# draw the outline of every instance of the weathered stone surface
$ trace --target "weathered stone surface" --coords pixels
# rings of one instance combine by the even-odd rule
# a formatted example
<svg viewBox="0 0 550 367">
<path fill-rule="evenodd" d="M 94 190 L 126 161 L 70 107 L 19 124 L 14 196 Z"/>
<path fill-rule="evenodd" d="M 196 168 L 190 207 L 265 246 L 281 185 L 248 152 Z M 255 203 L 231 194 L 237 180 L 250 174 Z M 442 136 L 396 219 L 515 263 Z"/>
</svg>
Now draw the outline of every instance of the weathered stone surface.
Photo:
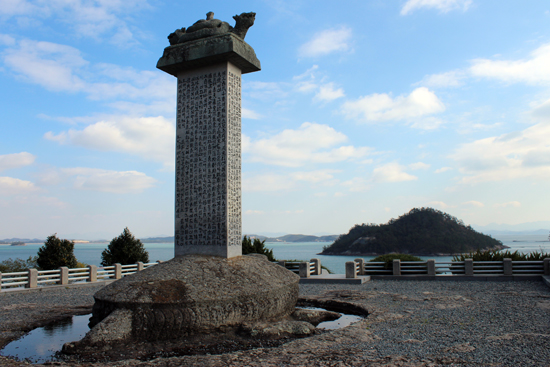
<svg viewBox="0 0 550 367">
<path fill-rule="evenodd" d="M 176 77 L 181 70 L 186 70 L 223 63 L 229 61 L 240 69 L 244 74 L 261 70 L 261 65 L 252 47 L 239 37 L 232 33 L 226 33 L 221 35 L 209 37 L 171 46 L 165 48 L 163 55 L 159 60 L 156 67 Z"/>
<path fill-rule="evenodd" d="M 243 325 L 242 331 L 253 337 L 270 338 L 274 338 L 290 336 L 307 336 L 313 334 L 315 330 L 315 326 L 310 323 L 305 321 L 285 320 L 271 324 L 260 323 L 252 324 L 247 324 Z"/>
<path fill-rule="evenodd" d="M 178 73 L 178 86 L 176 135 L 175 230 L 175 256 L 190 255 L 210 255 L 226 257 L 242 256 L 241 166 L 241 77 L 240 70 L 228 61 L 217 65 L 191 70 L 185 70 Z"/>
<path fill-rule="evenodd" d="M 290 316 L 295 320 L 300 321 L 304 321 L 312 324 L 315 326 L 322 322 L 335 320 L 339 318 L 342 314 L 333 311 L 317 310 L 297 308 Z"/>
<path fill-rule="evenodd" d="M 209 37 L 226 33 L 233 33 L 243 39 L 245 38 L 248 30 L 254 23 L 256 14 L 252 12 L 248 13 L 244 13 L 234 16 L 236 23 L 235 27 L 230 26 L 228 23 L 214 18 L 214 12 L 208 12 L 205 20 L 203 19 L 196 22 L 188 28 L 184 28 L 178 29 L 169 35 L 168 38 L 171 45 L 183 43 L 202 38 Z"/>
<path fill-rule="evenodd" d="M 158 340 L 175 338 L 199 332 L 220 331 L 237 326 L 245 322 L 265 321 L 283 319 L 293 312 L 297 300 L 299 277 L 281 266 L 254 257 L 242 256 L 229 259 L 211 256 L 181 256 L 124 278 L 105 287 L 94 295 L 95 301 L 91 326 L 100 322 L 115 310 L 123 309 L 132 312 L 131 330 L 133 339 L 142 340 Z M 97 325 L 89 332 L 117 333 L 116 324 L 111 321 L 114 329 Z M 108 339 L 104 334 L 101 338 Z"/>
</svg>

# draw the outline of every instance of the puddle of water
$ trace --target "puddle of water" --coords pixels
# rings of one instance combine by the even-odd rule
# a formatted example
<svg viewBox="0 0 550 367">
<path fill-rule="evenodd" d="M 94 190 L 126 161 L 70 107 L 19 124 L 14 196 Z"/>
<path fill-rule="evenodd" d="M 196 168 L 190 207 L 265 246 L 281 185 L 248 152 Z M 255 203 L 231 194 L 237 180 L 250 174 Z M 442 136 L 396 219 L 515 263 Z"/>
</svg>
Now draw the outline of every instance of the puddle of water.
<svg viewBox="0 0 550 367">
<path fill-rule="evenodd" d="M 349 326 L 350 325 L 363 319 L 363 317 L 355 315 L 348 314 L 344 314 L 339 312 L 341 315 L 341 317 L 335 320 L 322 322 L 317 325 L 317 328 L 328 330 L 334 330 Z M 323 311 L 327 311 L 326 309 L 314 307 L 300 307 L 304 309 Z"/>
<path fill-rule="evenodd" d="M 0 352 L 2 356 L 14 357 L 20 360 L 24 360 L 34 363 L 42 363 L 52 361 L 57 361 L 56 353 L 61 350 L 63 344 L 81 339 L 89 330 L 88 324 L 91 314 L 74 316 L 49 325 L 44 327 L 37 328 L 33 330 L 25 336 L 6 345 Z M 343 328 L 361 320 L 364 317 L 341 313 L 341 317 L 332 321 L 326 321 L 319 324 L 317 328 L 328 330 L 333 330 Z M 319 310 L 326 311 L 324 308 L 304 307 L 304 309 Z"/>
<path fill-rule="evenodd" d="M 89 331 L 88 324 L 91 314 L 86 315 L 74 316 L 44 327 L 37 328 L 33 330 L 25 336 L 8 344 L 0 351 L 0 355 L 5 356 L 14 357 L 20 360 L 26 360 L 33 363 L 42 363 L 56 360 L 55 353 L 61 350 L 64 343 L 79 340 Z"/>
</svg>

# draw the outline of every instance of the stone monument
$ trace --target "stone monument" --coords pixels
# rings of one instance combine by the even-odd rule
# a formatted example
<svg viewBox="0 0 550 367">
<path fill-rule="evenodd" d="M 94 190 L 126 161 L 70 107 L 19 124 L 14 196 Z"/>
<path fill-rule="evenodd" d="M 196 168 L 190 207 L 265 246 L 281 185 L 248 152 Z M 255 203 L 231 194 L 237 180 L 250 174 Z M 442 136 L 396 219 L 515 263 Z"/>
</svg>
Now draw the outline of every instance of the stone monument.
<svg viewBox="0 0 550 367">
<path fill-rule="evenodd" d="M 179 29 L 168 36 L 170 43 L 157 63 L 158 68 L 177 77 L 176 197 L 175 202 L 175 258 L 114 282 L 96 293 L 91 322 L 92 330 L 79 342 L 66 345 L 63 351 L 94 348 L 110 348 L 109 344 L 142 341 L 169 340 L 199 334 L 221 332 L 237 328 L 246 323 L 273 322 L 287 318 L 294 311 L 298 295 L 299 277 L 281 266 L 267 261 L 264 256 L 241 256 L 241 74 L 260 70 L 260 64 L 253 50 L 244 40 L 247 30 L 254 22 L 255 13 L 244 13 L 235 17 L 235 27 L 214 18 L 210 11 L 206 20 L 200 20 L 188 28 Z"/>
<path fill-rule="evenodd" d="M 254 23 L 255 13 L 244 13 L 234 17 L 237 23 L 234 29 L 227 23 L 213 18 L 214 13 L 208 12 L 206 20 L 200 20 L 190 27 L 177 30 L 168 36 L 171 46 L 166 48 L 157 64 L 158 68 L 176 77 L 178 82 L 177 99 L 176 175 L 175 204 L 175 256 L 203 254 L 229 258 L 242 255 L 241 210 L 241 74 L 260 70 L 260 63 L 253 50 L 244 40 L 247 30 Z"/>
</svg>

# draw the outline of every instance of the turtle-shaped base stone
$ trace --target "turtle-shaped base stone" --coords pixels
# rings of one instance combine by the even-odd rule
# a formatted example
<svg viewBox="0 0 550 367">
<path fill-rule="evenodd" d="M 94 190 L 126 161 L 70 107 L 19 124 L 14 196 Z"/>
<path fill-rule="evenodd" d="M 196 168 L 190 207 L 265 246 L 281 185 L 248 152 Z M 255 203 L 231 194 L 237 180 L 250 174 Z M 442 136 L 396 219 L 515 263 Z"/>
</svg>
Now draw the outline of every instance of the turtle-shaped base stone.
<svg viewBox="0 0 550 367">
<path fill-rule="evenodd" d="M 173 339 L 199 333 L 229 330 L 246 322 L 273 321 L 285 318 L 294 311 L 299 291 L 299 277 L 285 268 L 256 256 L 242 256 L 228 259 L 220 257 L 191 255 L 193 256 L 181 256 L 126 277 L 108 285 L 94 295 L 95 301 L 90 325 L 94 328 L 82 339 L 83 343 L 100 344 L 131 339 L 148 341 Z"/>
</svg>

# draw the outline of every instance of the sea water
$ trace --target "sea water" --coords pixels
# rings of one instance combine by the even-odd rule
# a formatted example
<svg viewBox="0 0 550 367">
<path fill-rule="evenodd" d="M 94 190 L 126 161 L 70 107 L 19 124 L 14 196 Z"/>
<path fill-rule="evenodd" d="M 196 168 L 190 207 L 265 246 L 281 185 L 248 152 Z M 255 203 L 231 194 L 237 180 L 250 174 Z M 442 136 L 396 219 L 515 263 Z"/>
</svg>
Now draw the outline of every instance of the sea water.
<svg viewBox="0 0 550 367">
<path fill-rule="evenodd" d="M 273 250 L 275 258 L 289 260 L 309 260 L 313 258 L 319 258 L 322 264 L 330 269 L 334 274 L 345 274 L 345 262 L 354 260 L 358 256 L 335 256 L 317 255 L 322 251 L 324 246 L 329 246 L 332 242 L 298 242 L 292 243 L 276 242 L 274 243 L 265 243 L 266 247 Z M 501 235 L 494 237 L 510 248 L 512 252 L 516 250 L 521 253 L 540 252 L 550 253 L 550 243 L 546 235 Z M 101 262 L 101 252 L 106 249 L 108 243 L 94 243 L 82 244 L 75 244 L 74 252 L 78 261 L 86 264 L 99 266 Z M 36 256 L 38 249 L 44 244 L 29 244 L 22 246 L 0 245 L 0 262 L 10 258 L 19 258 L 26 259 L 30 256 Z M 159 260 L 165 261 L 174 257 L 174 245 L 171 241 L 166 243 L 143 243 L 149 254 L 150 263 Z M 434 259 L 438 262 L 447 262 L 452 260 L 452 256 L 425 256 L 421 259 Z M 363 256 L 366 262 L 374 257 Z"/>
</svg>

